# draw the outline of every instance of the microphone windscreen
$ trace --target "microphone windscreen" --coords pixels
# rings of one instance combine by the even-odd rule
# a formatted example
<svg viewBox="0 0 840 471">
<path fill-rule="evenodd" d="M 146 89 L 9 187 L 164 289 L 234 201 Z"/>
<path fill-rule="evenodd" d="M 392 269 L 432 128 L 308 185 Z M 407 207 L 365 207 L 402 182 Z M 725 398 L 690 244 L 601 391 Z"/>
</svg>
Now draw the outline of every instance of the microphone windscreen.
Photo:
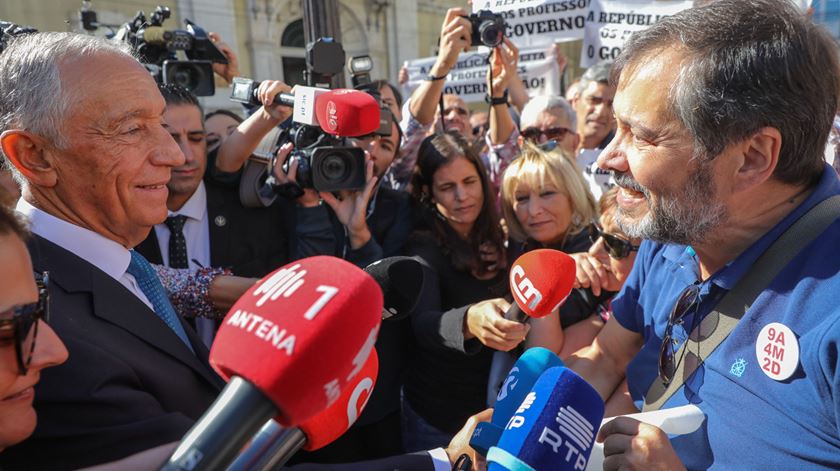
<svg viewBox="0 0 840 471">
<path fill-rule="evenodd" d="M 490 449 L 487 456 L 488 470 L 519 469 L 523 463 L 538 471 L 547 470 L 581 470 L 585 468 L 593 447 L 596 434 L 604 415 L 604 403 L 597 391 L 573 371 L 564 367 L 552 367 L 542 374 L 507 424 L 498 445 Z"/>
<path fill-rule="evenodd" d="M 563 366 L 562 360 L 554 353 L 546 348 L 534 347 L 525 351 L 514 364 L 504 381 L 497 396 L 491 421 L 487 423 L 478 423 L 470 441 L 470 446 L 481 454 L 486 455 L 490 447 L 496 445 L 507 423 L 541 375 L 549 368 Z"/>
<path fill-rule="evenodd" d="M 378 130 L 380 122 L 380 106 L 374 97 L 362 91 L 349 89 L 335 89 L 318 96 L 315 101 L 315 109 L 317 120 L 322 130 L 330 134 L 347 137 L 368 135 Z"/>
<path fill-rule="evenodd" d="M 317 256 L 296 261 L 273 272 L 258 282 L 233 305 L 218 331 L 210 352 L 210 363 L 224 379 L 237 375 L 255 386 L 276 405 L 279 411 L 277 421 L 286 426 L 299 424 L 333 404 L 358 375 L 373 350 L 379 328 L 383 303 L 381 290 L 374 280 L 355 265 L 335 257 Z"/>
<path fill-rule="evenodd" d="M 382 290 L 384 298 L 384 309 L 382 315 L 383 320 L 399 320 L 411 314 L 419 301 L 424 282 L 424 274 L 422 266 L 418 260 L 410 257 L 396 256 L 379 260 L 366 267 L 364 271 L 373 277 Z"/>
<path fill-rule="evenodd" d="M 303 448 L 308 451 L 317 450 L 333 442 L 346 432 L 356 421 L 361 414 L 369 399 L 375 384 L 378 372 L 378 356 L 375 349 L 369 357 L 365 365 L 349 387 L 341 393 L 341 397 L 328 408 L 307 421 L 298 426 L 305 433 L 307 440 Z"/>
<path fill-rule="evenodd" d="M 563 252 L 551 249 L 537 249 L 521 255 L 514 263 L 511 268 L 509 281 L 514 300 L 521 310 L 531 317 L 539 318 L 547 315 L 562 304 L 569 295 L 573 287 L 576 274 L 576 265 L 574 259 Z"/>
</svg>

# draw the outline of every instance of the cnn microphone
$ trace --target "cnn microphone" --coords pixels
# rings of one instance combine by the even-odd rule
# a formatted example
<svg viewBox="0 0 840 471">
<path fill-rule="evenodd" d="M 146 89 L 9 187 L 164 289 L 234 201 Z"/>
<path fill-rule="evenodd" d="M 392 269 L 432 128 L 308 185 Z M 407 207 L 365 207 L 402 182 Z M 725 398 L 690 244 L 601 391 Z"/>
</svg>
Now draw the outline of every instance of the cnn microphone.
<svg viewBox="0 0 840 471">
<path fill-rule="evenodd" d="M 505 319 L 524 322 L 527 317 L 540 318 L 546 316 L 558 308 L 567 299 L 573 288 L 576 274 L 576 265 L 574 259 L 561 251 L 549 249 L 537 249 L 521 255 L 512 265 L 509 276 L 510 288 L 514 301 L 504 315 Z M 494 352 L 488 379 L 487 398 L 487 405 L 495 408 L 495 399 L 501 385 L 501 381 L 515 360 L 509 352 Z"/>
<path fill-rule="evenodd" d="M 378 130 L 380 125 L 380 108 L 376 98 L 362 91 L 349 89 L 337 89 L 333 90 L 297 85 L 294 90 L 294 94 L 280 93 L 276 95 L 273 103 L 293 107 L 293 122 L 319 127 L 328 134 L 348 137 L 368 135 Z M 232 83 L 231 100 L 251 105 L 259 105 L 257 98 L 257 89 L 260 83 L 243 77 L 235 77 Z"/>
<path fill-rule="evenodd" d="M 497 395 L 491 421 L 478 423 L 470 440 L 470 446 L 480 454 L 486 456 L 489 449 L 497 444 L 505 426 L 543 372 L 552 367 L 563 366 L 563 362 L 556 354 L 549 350 L 541 347 L 533 347 L 523 353 L 510 370 Z"/>
<path fill-rule="evenodd" d="M 419 301 L 425 280 L 423 268 L 420 262 L 414 258 L 403 256 L 396 256 L 382 259 L 371 264 L 364 268 L 365 272 L 372 276 L 382 290 L 384 301 L 382 316 L 382 321 L 397 321 L 403 319 L 414 311 Z"/>
<path fill-rule="evenodd" d="M 574 284 L 576 273 L 576 265 L 574 259 L 563 252 L 551 249 L 537 249 L 521 255 L 514 263 L 511 268 L 509 278 L 510 288 L 514 298 L 514 302 L 505 314 L 505 319 L 523 322 L 527 316 L 537 318 L 543 317 L 559 307 L 570 294 Z"/>
<path fill-rule="evenodd" d="M 491 447 L 487 455 L 488 471 L 529 469 L 538 471 L 559 470 L 584 470 L 592 450 L 596 434 L 604 415 L 604 402 L 595 389 L 573 371 L 564 367 L 553 367 L 544 372 L 507 423 L 497 446 Z"/>
<path fill-rule="evenodd" d="M 382 305 L 382 294 L 376 282 L 353 264 L 334 257 L 318 256 L 291 263 L 266 276 L 236 302 L 221 325 L 210 351 L 210 364 L 228 383 L 211 407 L 190 430 L 162 469 L 169 470 L 211 470 L 226 466 L 261 426 L 273 417 L 283 426 L 293 426 L 304 422 L 334 403 L 359 374 L 373 350 L 380 324 Z"/>
<path fill-rule="evenodd" d="M 373 351 L 352 386 L 343 391 L 341 397 L 327 409 L 295 428 L 289 429 L 283 428 L 275 420 L 269 420 L 254 437 L 249 445 L 227 469 L 231 471 L 256 471 L 276 469 L 283 465 L 301 448 L 312 451 L 322 448 L 336 440 L 353 425 L 366 405 L 375 384 L 378 372 L 378 354 Z"/>
</svg>

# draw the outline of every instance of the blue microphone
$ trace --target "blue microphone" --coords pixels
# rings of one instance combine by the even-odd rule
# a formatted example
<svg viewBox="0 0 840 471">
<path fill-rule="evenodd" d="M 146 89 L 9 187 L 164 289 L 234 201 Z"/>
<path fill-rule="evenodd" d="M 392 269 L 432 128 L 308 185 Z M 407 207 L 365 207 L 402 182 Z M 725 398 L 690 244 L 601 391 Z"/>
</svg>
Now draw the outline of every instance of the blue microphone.
<svg viewBox="0 0 840 471">
<path fill-rule="evenodd" d="M 497 446 L 492 447 L 487 454 L 488 471 L 511 470 L 519 471 L 568 470 L 584 470 L 592 450 L 595 437 L 604 415 L 604 403 L 597 391 L 573 371 L 563 367 L 552 367 L 542 374 L 507 424 Z"/>
<path fill-rule="evenodd" d="M 551 351 L 541 347 L 534 347 L 525 351 L 512 367 L 501 387 L 497 397 L 492 417 L 490 422 L 480 422 L 476 427 L 470 441 L 470 446 L 483 456 L 486 456 L 489 449 L 497 444 L 507 423 L 521 403 L 541 374 L 549 368 L 563 366 L 563 363 L 558 356 Z"/>
</svg>

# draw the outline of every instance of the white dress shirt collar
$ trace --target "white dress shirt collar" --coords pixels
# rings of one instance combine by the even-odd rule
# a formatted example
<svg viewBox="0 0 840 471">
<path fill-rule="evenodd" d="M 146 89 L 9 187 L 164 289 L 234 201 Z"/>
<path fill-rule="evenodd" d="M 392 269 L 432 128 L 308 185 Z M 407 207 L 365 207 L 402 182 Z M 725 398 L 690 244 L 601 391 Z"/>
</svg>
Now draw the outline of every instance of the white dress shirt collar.
<svg viewBox="0 0 840 471">
<path fill-rule="evenodd" d="M 65 249 L 93 265 L 116 280 L 120 280 L 126 272 L 131 260 L 131 256 L 128 250 L 118 243 L 92 231 L 63 220 L 33 206 L 21 197 L 16 207 L 17 211 L 25 216 L 29 220 L 31 232 Z"/>
</svg>

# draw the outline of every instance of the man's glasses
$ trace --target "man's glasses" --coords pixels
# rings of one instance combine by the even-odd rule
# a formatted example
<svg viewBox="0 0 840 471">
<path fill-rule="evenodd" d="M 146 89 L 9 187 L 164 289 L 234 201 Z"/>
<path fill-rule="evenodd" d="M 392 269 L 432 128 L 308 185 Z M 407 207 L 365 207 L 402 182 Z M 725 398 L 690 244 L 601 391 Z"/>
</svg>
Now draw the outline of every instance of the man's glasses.
<svg viewBox="0 0 840 471">
<path fill-rule="evenodd" d="M 599 238 L 603 239 L 605 248 L 610 256 L 615 259 L 621 259 L 630 255 L 630 253 L 639 250 L 639 245 L 634 245 L 627 240 L 617 235 L 605 232 L 600 229 L 597 224 L 593 222 L 588 228 L 589 237 L 592 243 L 596 243 Z"/>
<path fill-rule="evenodd" d="M 4 312 L 0 312 L 0 343 L 4 343 L 14 341 L 19 373 L 22 376 L 26 374 L 30 366 L 35 349 L 35 345 L 38 332 L 38 321 L 42 319 L 47 323 L 49 318 L 49 298 L 47 289 L 50 276 L 46 272 L 42 275 L 36 275 L 39 298 L 37 302 L 15 307 Z"/>
<path fill-rule="evenodd" d="M 699 297 L 700 285 L 696 283 L 687 287 L 680 295 L 670 314 L 660 349 L 658 368 L 660 378 L 666 387 L 672 382 L 677 368 L 681 360 L 675 358 L 676 354 L 673 336 L 673 327 L 682 325 L 687 314 L 695 310 L 699 303 Z"/>
<path fill-rule="evenodd" d="M 564 127 L 554 127 L 543 130 L 535 127 L 529 127 L 520 132 L 522 137 L 527 140 L 539 143 L 541 136 L 545 136 L 547 140 L 553 140 L 562 141 L 568 133 L 572 133 L 572 130 Z"/>
</svg>

